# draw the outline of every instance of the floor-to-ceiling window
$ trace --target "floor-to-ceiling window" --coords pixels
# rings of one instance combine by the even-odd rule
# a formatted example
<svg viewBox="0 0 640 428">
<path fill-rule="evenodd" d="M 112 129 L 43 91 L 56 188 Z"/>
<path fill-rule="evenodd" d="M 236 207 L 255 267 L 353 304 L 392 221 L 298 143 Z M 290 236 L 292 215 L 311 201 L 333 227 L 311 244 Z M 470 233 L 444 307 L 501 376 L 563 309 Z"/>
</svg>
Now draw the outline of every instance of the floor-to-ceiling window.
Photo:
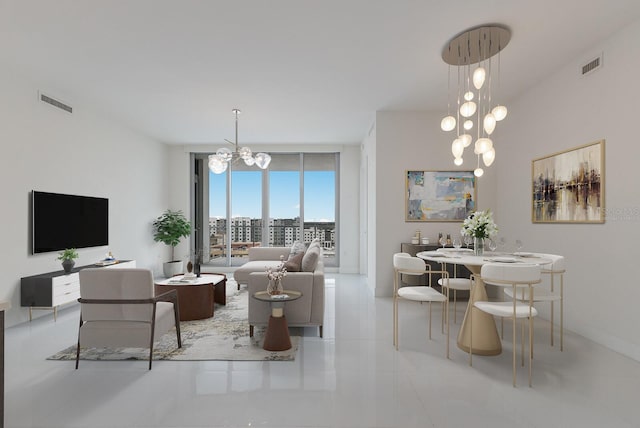
<svg viewBox="0 0 640 428">
<path fill-rule="evenodd" d="M 304 157 L 303 191 L 304 195 L 304 221 L 303 226 L 304 242 L 310 242 L 314 239 L 318 239 L 323 249 L 325 266 L 337 265 L 336 256 L 336 235 L 337 175 L 337 157 L 333 154 L 315 154 Z"/>
<path fill-rule="evenodd" d="M 289 154 L 271 154 L 272 161 L 268 169 L 264 171 L 241 163 L 234 165 L 221 175 L 207 170 L 198 179 L 201 184 L 197 187 L 200 199 L 209 203 L 193 206 L 203 211 L 196 219 L 201 218 L 203 223 L 195 226 L 204 233 L 202 252 L 207 255 L 202 259 L 211 266 L 239 266 L 247 260 L 248 249 L 253 246 L 290 246 L 296 241 L 310 242 L 317 238 L 324 248 L 325 264 L 329 266 L 338 266 L 337 249 L 338 243 L 337 226 L 338 153 L 294 153 Z M 206 166 L 206 154 L 194 154 L 196 165 Z"/>
<path fill-rule="evenodd" d="M 209 206 L 205 208 L 204 222 L 208 219 L 209 251 L 209 260 L 211 264 L 222 266 L 226 265 L 228 256 L 227 247 L 227 174 L 214 174 L 207 169 L 204 171 L 208 176 L 208 193 L 205 185 L 201 189 L 208 194 Z M 207 229 L 205 224 L 203 230 Z M 206 238 L 204 242 L 206 246 Z"/>
<path fill-rule="evenodd" d="M 268 172 L 269 186 L 269 202 L 268 211 L 269 225 L 268 230 L 269 234 L 268 241 L 268 246 L 291 246 L 296 241 L 300 241 L 300 197 L 301 193 L 300 176 L 301 156 L 297 154 L 282 154 L 273 156 Z"/>
</svg>

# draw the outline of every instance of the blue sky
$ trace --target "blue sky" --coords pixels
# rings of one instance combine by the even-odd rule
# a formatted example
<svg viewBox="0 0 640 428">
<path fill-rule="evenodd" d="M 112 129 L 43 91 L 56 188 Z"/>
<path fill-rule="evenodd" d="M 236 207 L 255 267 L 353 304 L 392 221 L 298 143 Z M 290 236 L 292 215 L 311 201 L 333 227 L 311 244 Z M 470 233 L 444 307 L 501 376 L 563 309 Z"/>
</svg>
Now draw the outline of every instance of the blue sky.
<svg viewBox="0 0 640 428">
<path fill-rule="evenodd" d="M 306 171 L 305 176 L 305 221 L 335 221 L 335 171 Z M 271 171 L 270 176 L 270 218 L 293 218 L 299 215 L 299 173 L 287 171 Z M 233 173 L 232 187 L 232 217 L 244 216 L 254 218 L 260 218 L 262 202 L 261 181 L 261 171 L 239 171 Z M 226 174 L 210 174 L 210 210 L 209 217 L 226 217 Z"/>
</svg>

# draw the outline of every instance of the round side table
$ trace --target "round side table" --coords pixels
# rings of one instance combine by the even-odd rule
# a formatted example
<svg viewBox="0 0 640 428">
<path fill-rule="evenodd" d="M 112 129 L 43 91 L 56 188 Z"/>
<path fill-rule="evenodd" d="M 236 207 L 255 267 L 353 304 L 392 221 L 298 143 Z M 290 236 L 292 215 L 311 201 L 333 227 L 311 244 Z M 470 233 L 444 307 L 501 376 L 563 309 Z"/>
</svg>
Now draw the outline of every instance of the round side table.
<svg viewBox="0 0 640 428">
<path fill-rule="evenodd" d="M 284 315 L 284 306 L 286 302 L 296 300 L 302 296 L 301 292 L 289 290 L 285 290 L 279 295 L 271 295 L 264 291 L 260 291 L 253 294 L 253 298 L 269 303 L 271 308 L 271 313 L 266 331 L 263 345 L 263 349 L 270 351 L 282 351 L 290 349 L 292 347 L 286 319 Z M 276 297 L 278 296 L 286 296 L 284 297 Z"/>
</svg>

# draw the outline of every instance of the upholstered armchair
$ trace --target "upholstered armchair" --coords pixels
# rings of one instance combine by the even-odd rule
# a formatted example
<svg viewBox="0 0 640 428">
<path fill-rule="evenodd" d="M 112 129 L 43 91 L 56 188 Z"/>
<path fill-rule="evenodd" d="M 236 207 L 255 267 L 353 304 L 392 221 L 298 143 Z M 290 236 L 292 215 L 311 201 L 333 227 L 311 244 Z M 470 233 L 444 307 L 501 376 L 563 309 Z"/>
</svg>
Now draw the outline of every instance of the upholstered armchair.
<svg viewBox="0 0 640 428">
<path fill-rule="evenodd" d="M 153 343 L 175 326 L 176 330 L 178 347 L 181 347 L 179 316 L 176 291 L 172 290 L 157 296 L 154 291 L 154 284 L 152 272 L 146 269 L 116 269 L 90 268 L 79 271 L 81 309 L 76 361 L 76 370 L 78 367 L 80 347 L 130 347 L 149 348 L 149 371 L 152 365 Z"/>
</svg>

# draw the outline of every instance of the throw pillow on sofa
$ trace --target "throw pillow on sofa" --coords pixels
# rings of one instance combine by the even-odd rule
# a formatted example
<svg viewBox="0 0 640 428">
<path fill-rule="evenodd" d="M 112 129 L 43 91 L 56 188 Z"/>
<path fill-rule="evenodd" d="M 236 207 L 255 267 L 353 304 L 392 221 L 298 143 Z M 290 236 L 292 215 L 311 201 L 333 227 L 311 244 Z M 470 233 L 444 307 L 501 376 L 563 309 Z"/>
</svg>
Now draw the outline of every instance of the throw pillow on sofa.
<svg viewBox="0 0 640 428">
<path fill-rule="evenodd" d="M 284 268 L 286 268 L 287 272 L 300 272 L 301 270 L 302 261 L 305 254 L 304 252 L 301 252 L 291 257 L 284 264 Z"/>
<path fill-rule="evenodd" d="M 306 251 L 306 247 L 304 243 L 299 241 L 295 241 L 292 246 L 291 249 L 288 259 L 289 260 L 290 260 L 295 256 L 298 254 L 302 253 L 302 254 Z"/>
<path fill-rule="evenodd" d="M 315 271 L 318 261 L 320 254 L 320 247 L 313 247 L 306 251 L 302 259 L 301 270 L 304 272 L 311 272 Z"/>
</svg>

